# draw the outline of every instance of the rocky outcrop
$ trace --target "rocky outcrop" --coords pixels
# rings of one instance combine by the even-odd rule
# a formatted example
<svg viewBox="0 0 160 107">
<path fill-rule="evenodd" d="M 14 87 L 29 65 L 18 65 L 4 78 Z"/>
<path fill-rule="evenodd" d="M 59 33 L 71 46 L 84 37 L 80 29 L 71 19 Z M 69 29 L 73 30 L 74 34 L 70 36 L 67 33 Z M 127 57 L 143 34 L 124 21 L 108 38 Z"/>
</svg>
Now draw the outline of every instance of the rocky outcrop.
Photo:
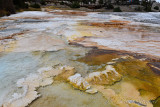
<svg viewBox="0 0 160 107">
<path fill-rule="evenodd" d="M 154 12 L 160 12 L 160 3 L 154 2 L 152 5 L 151 11 L 152 10 Z"/>
</svg>

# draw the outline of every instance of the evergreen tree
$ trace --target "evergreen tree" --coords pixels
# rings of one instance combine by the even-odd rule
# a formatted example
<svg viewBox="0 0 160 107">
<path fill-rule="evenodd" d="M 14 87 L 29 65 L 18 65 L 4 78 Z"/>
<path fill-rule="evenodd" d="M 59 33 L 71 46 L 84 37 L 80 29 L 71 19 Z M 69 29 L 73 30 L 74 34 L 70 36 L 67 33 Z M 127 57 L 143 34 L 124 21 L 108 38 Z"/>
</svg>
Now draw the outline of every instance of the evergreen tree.
<svg viewBox="0 0 160 107">
<path fill-rule="evenodd" d="M 3 12 L 5 13 L 0 15 L 2 16 L 3 15 L 7 15 L 14 14 L 15 13 L 15 9 L 13 3 L 13 1 L 11 0 L 0 0 L 0 12 L 4 11 Z"/>
<path fill-rule="evenodd" d="M 13 0 L 14 6 L 15 4 L 16 9 L 23 8 L 25 8 L 25 4 L 24 0 Z"/>
</svg>

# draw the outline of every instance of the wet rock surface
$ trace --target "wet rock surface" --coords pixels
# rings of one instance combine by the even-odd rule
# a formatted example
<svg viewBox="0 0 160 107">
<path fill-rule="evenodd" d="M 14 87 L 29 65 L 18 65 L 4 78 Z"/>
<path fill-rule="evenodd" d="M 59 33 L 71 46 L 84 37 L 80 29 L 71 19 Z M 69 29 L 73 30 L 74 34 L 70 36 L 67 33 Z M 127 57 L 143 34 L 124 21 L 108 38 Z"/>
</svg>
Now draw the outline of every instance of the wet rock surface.
<svg viewBox="0 0 160 107">
<path fill-rule="evenodd" d="M 59 10 L 45 9 L 46 12 L 23 12 L 7 17 L 0 18 L 0 106 L 9 107 L 23 107 L 28 105 L 30 107 L 105 107 L 139 107 L 143 106 L 152 107 L 159 107 L 160 85 L 160 40 L 159 13 L 99 13 L 68 10 Z"/>
</svg>

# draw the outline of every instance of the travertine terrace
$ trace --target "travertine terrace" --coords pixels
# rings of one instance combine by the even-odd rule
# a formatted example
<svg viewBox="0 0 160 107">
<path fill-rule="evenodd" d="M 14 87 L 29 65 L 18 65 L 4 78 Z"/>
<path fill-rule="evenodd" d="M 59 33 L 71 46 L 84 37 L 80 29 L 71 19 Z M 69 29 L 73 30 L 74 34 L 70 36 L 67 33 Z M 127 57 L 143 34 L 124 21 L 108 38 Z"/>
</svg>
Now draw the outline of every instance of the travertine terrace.
<svg viewBox="0 0 160 107">
<path fill-rule="evenodd" d="M 5 107 L 23 107 L 27 106 L 32 107 L 139 107 L 143 106 L 150 107 L 160 107 L 160 34 L 160 13 L 116 13 L 94 12 L 88 12 L 72 10 L 62 10 L 42 9 L 45 11 L 33 11 L 21 12 L 13 15 L 0 18 L 0 106 Z"/>
</svg>

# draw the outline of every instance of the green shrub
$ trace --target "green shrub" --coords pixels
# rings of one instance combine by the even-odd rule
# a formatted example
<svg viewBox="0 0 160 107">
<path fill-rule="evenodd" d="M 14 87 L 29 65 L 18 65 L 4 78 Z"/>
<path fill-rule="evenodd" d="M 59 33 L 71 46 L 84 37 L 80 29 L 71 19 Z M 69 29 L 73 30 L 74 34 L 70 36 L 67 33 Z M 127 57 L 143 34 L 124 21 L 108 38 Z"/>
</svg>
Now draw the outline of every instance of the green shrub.
<svg viewBox="0 0 160 107">
<path fill-rule="evenodd" d="M 142 11 L 142 8 L 141 7 L 137 7 L 136 6 L 135 11 Z"/>
<path fill-rule="evenodd" d="M 151 6 L 147 6 L 144 10 L 147 12 L 151 12 Z"/>
<path fill-rule="evenodd" d="M 79 2 L 73 2 L 70 7 L 73 8 L 80 8 L 80 6 Z"/>
<path fill-rule="evenodd" d="M 36 3 L 30 6 L 33 8 L 40 8 L 40 5 Z"/>
<path fill-rule="evenodd" d="M 4 10 L 0 10 L 0 17 L 8 15 L 6 14 L 8 13 Z"/>
<path fill-rule="evenodd" d="M 113 9 L 113 12 L 121 12 L 123 11 L 119 8 L 121 7 L 117 7 Z"/>
<path fill-rule="evenodd" d="M 155 10 L 159 10 L 159 7 L 157 6 L 154 7 Z"/>
<path fill-rule="evenodd" d="M 12 14 L 10 11 L 2 10 L 0 10 L 0 17 L 4 16 L 8 16 Z"/>
</svg>

